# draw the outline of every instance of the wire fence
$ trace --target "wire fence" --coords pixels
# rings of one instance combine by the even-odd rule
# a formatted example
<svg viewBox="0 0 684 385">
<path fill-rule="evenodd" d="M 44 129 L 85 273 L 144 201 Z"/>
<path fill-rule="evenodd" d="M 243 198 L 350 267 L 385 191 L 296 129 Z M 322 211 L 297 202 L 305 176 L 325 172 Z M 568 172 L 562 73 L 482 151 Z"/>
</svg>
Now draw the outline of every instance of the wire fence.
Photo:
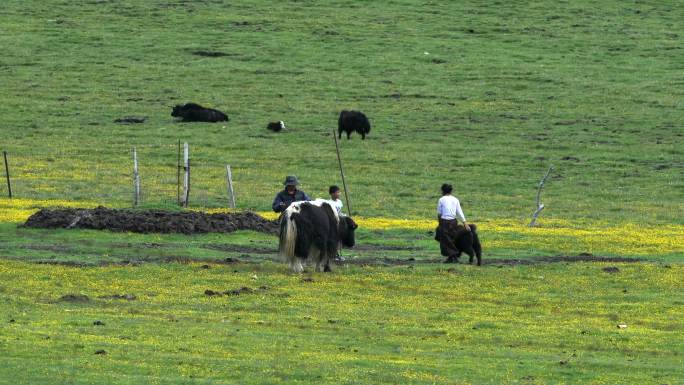
<svg viewBox="0 0 684 385">
<path fill-rule="evenodd" d="M 183 145 L 176 144 L 165 145 L 146 145 L 134 146 L 137 158 L 140 190 L 137 200 L 134 173 L 133 145 L 127 151 L 110 148 L 77 150 L 58 148 L 49 148 L 38 151 L 24 148 L 4 150 L 2 162 L 2 183 L 0 189 L 0 196 L 21 199 L 84 201 L 106 205 L 125 206 L 155 206 L 182 205 L 187 191 L 188 206 L 193 206 L 214 208 L 230 206 L 231 200 L 226 168 L 227 163 L 212 157 L 209 152 L 195 151 L 190 146 L 189 157 L 189 180 L 186 189 L 185 174 L 188 169 L 183 163 Z"/>
</svg>

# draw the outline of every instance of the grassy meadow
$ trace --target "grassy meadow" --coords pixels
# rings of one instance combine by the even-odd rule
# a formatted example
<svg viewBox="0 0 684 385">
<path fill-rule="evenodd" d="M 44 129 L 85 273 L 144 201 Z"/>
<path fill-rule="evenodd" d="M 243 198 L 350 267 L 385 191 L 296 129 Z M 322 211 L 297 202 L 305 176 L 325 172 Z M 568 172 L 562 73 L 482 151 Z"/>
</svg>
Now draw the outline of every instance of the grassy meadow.
<svg viewBox="0 0 684 385">
<path fill-rule="evenodd" d="M 4 179 L 0 187 L 0 384 L 391 384 L 617 384 L 684 384 L 684 302 L 680 294 L 684 288 L 684 108 L 683 9 L 678 1 L 468 2 L 398 0 L 385 2 L 96 0 L 83 2 L 5 0 L 0 11 L 0 150 L 7 151 L 14 197 L 10 200 Z M 329 184 L 341 184 L 332 134 L 342 108 L 366 112 L 373 127 L 366 140 L 341 138 L 340 148 L 354 216 L 358 223 L 357 246 L 331 274 L 289 275 L 276 254 L 277 238 L 259 233 L 180 235 L 29 229 L 18 226 L 41 207 L 132 206 L 132 149 L 135 145 L 140 163 L 143 207 L 176 210 L 177 142 L 189 142 L 192 162 L 191 210 L 225 211 L 225 164 L 231 164 L 239 210 L 252 209 L 271 219 L 270 204 L 286 175 L 297 174 L 306 193 L 325 198 Z M 432 233 L 440 184 L 451 182 L 469 220 L 478 224 L 485 254 L 485 266 L 443 265 Z M 228 123 L 176 123 L 170 115 L 172 105 L 191 102 L 218 109 L 231 116 Z M 546 207 L 534 228 L 528 228 L 540 178 L 553 166 L 540 198 Z M 266 123 L 283 119 L 288 127 L 279 134 L 266 130 Z M 125 116 L 146 117 L 145 123 L 125 125 L 113 122 Z"/>
<path fill-rule="evenodd" d="M 360 109 L 370 117 L 373 128 L 366 142 L 357 137 L 340 143 L 354 210 L 361 216 L 432 217 L 440 183 L 451 181 L 472 219 L 525 218 L 531 214 L 538 182 L 551 164 L 556 168 L 544 190 L 545 216 L 585 222 L 598 219 L 681 224 L 682 172 L 682 78 L 681 42 L 683 11 L 676 3 L 571 2 L 518 4 L 395 1 L 391 2 L 248 2 L 238 5 L 226 2 L 100 1 L 85 5 L 53 1 L 7 1 L 0 16 L 4 53 L 0 63 L 2 86 L 3 148 L 10 153 L 17 198 L 91 200 L 110 205 L 131 205 L 132 146 L 138 146 L 144 200 L 176 199 L 177 140 L 190 142 L 195 199 L 207 206 L 225 205 L 224 164 L 233 166 L 239 207 L 266 210 L 286 174 L 296 174 L 309 194 L 324 197 L 330 184 L 341 184 L 331 132 L 341 109 Z M 192 101 L 225 111 L 232 119 L 226 124 L 178 124 L 170 117 L 171 105 Z M 267 121 L 284 120 L 289 128 L 278 135 L 264 129 Z M 127 115 L 147 116 L 145 124 L 121 125 L 113 121 Z M 203 51 L 225 56 L 198 56 Z"/>
<path fill-rule="evenodd" d="M 82 268 L 5 261 L 0 266 L 2 278 L 22 285 L 2 285 L 4 321 L 0 346 L 3 378 L 15 384 L 141 384 L 306 384 L 361 384 L 581 383 L 678 384 L 682 382 L 682 298 L 666 294 L 683 291 L 682 264 L 556 264 L 527 267 L 482 268 L 412 267 L 348 267 L 332 275 L 297 276 L 285 273 L 281 266 L 268 263 L 252 265 L 148 264 L 136 267 Z"/>
</svg>

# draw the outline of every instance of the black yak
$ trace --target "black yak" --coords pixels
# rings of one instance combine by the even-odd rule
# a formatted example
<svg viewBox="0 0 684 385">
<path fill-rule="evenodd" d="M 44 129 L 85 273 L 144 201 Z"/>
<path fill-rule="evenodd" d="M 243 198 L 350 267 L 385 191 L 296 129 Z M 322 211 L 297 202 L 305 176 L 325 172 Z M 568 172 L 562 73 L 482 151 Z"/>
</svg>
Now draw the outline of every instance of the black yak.
<svg viewBox="0 0 684 385">
<path fill-rule="evenodd" d="M 469 263 L 472 264 L 476 256 L 477 260 L 477 265 L 480 266 L 481 262 L 482 250 L 480 241 L 477 232 L 477 228 L 475 224 L 469 224 L 471 231 L 468 231 L 460 225 L 461 229 L 457 232 L 453 243 L 458 252 L 455 258 L 449 257 L 444 263 L 456 263 L 462 252 L 466 253 L 469 257 Z M 435 231 L 435 239 L 439 242 L 442 236 L 445 236 L 439 226 Z M 443 256 L 448 256 L 445 250 L 441 250 Z M 442 247 L 441 242 L 440 243 L 440 248 Z"/>
<path fill-rule="evenodd" d="M 338 215 L 335 209 L 325 200 L 317 200 L 313 201 L 300 201 L 292 203 L 281 215 L 279 245 L 280 254 L 284 256 L 293 272 L 300 274 L 303 270 L 303 263 L 309 260 L 316 263 L 316 271 L 330 271 L 330 260 L 336 256 L 339 244 L 348 247 L 353 247 L 355 243 L 354 231 L 357 227 L 356 223 L 350 217 Z"/>
<path fill-rule="evenodd" d="M 347 138 L 349 139 L 351 133 L 355 131 L 361 135 L 363 140 L 370 131 L 371 127 L 369 120 L 362 112 L 357 111 L 353 111 L 342 110 L 338 120 L 338 137 L 341 138 L 342 132 L 346 132 Z"/>
<path fill-rule="evenodd" d="M 186 122 L 214 122 L 229 121 L 228 116 L 222 112 L 214 109 L 206 108 L 194 103 L 188 103 L 184 105 L 176 105 L 173 109 L 171 116 L 181 118 L 181 121 Z"/>
</svg>

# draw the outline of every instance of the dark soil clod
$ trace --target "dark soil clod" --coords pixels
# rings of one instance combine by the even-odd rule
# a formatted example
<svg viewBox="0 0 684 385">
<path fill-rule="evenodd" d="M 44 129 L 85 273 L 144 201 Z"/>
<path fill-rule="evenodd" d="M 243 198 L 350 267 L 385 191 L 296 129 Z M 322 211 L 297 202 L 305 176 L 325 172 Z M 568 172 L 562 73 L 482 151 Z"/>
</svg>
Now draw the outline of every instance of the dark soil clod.
<svg viewBox="0 0 684 385">
<path fill-rule="evenodd" d="M 204 294 L 208 296 L 221 296 L 222 294 L 222 293 L 207 289 L 208 290 L 205 290 Z"/>
<path fill-rule="evenodd" d="M 239 289 L 236 289 L 224 292 L 224 294 L 232 296 L 237 296 L 243 294 L 247 294 L 252 293 L 255 291 L 254 290 L 248 287 L 243 287 Z"/>
<path fill-rule="evenodd" d="M 618 273 L 620 271 L 619 268 L 612 266 L 608 267 L 604 267 L 602 270 L 605 272 L 612 274 Z"/>
<path fill-rule="evenodd" d="M 232 54 L 218 51 L 201 50 L 197 50 L 192 52 L 193 55 L 205 57 L 219 57 L 232 56 L 230 55 Z"/>
<path fill-rule="evenodd" d="M 122 299 L 130 301 L 135 300 L 137 297 L 135 295 L 127 294 L 113 294 L 115 295 L 101 296 L 98 298 L 105 299 Z"/>
<path fill-rule="evenodd" d="M 119 118 L 114 120 L 115 123 L 126 124 L 135 124 L 144 123 L 147 117 L 126 116 L 126 117 Z"/>
<path fill-rule="evenodd" d="M 58 301 L 65 302 L 83 303 L 91 301 L 90 300 L 89 296 L 78 294 L 68 294 L 61 297 L 60 297 Z"/>
<path fill-rule="evenodd" d="M 576 162 L 580 162 L 580 159 L 576 157 L 572 156 L 565 156 L 561 158 L 561 160 L 572 161 Z"/>
<path fill-rule="evenodd" d="M 208 213 L 187 211 L 183 212 L 175 212 L 160 210 L 134 210 L 110 209 L 103 207 L 98 207 L 94 209 L 42 209 L 29 217 L 24 226 L 35 228 L 77 228 L 145 233 L 182 233 L 186 234 L 215 232 L 220 233 L 228 233 L 239 230 L 251 230 L 277 235 L 279 228 L 278 222 L 268 220 L 252 212 L 206 214 Z"/>
</svg>

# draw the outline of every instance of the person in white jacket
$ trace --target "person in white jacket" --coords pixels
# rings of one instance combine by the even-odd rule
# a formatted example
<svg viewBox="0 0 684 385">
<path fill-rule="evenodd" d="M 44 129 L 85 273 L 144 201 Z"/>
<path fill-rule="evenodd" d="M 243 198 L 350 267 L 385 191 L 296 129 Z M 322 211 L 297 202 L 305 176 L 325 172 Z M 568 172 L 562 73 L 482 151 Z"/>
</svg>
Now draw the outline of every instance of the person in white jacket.
<svg viewBox="0 0 684 385">
<path fill-rule="evenodd" d="M 459 234 L 464 231 L 471 231 L 461 208 L 460 201 L 452 193 L 453 187 L 446 183 L 441 186 L 442 196 L 438 201 L 437 207 L 438 221 L 438 225 L 436 237 L 440 243 L 440 251 L 443 256 L 447 257 L 446 263 L 453 263 L 457 262 L 459 252 L 454 243 L 455 240 Z M 463 222 L 463 226 L 459 226 L 458 221 Z"/>
</svg>

